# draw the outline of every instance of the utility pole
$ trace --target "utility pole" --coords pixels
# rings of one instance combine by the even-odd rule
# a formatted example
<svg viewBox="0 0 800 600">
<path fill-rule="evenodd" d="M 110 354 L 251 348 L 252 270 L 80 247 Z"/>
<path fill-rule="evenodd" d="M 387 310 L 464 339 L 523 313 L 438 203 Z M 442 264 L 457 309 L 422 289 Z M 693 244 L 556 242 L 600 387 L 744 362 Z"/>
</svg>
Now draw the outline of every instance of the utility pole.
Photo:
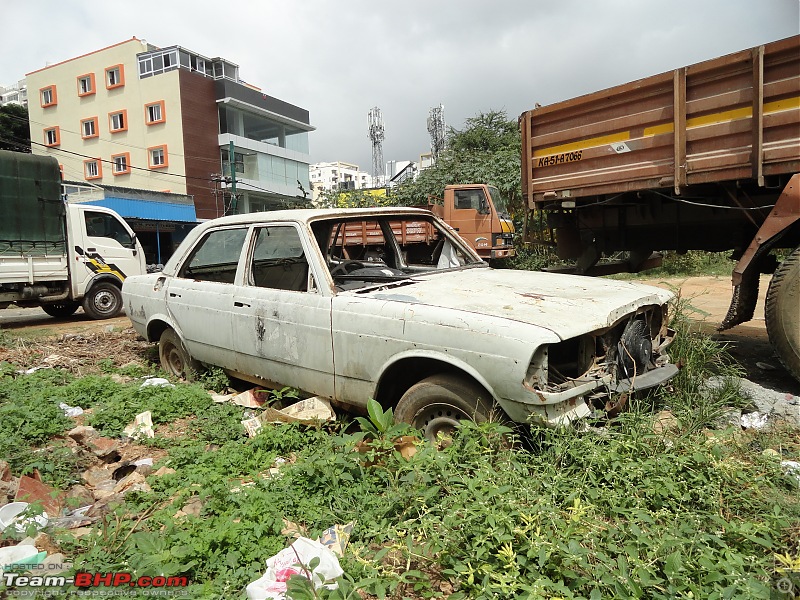
<svg viewBox="0 0 800 600">
<path fill-rule="evenodd" d="M 231 185 L 231 214 L 236 214 L 237 208 L 236 183 L 235 160 L 234 144 L 232 140 L 229 144 L 229 165 Z"/>
</svg>

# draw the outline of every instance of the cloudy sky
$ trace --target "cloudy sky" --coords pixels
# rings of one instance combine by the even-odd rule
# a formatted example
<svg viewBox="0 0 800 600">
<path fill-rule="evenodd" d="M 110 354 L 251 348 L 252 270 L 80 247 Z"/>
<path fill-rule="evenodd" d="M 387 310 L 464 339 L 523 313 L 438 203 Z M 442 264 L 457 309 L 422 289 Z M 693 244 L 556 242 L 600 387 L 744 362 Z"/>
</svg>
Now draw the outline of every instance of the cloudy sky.
<svg viewBox="0 0 800 600">
<path fill-rule="evenodd" d="M 209 57 L 221 56 L 239 65 L 241 77 L 267 93 L 309 110 L 316 131 L 309 135 L 312 162 L 343 160 L 371 171 L 371 145 L 367 135 L 367 114 L 374 105 L 381 108 L 385 123 L 385 160 L 415 160 L 430 147 L 426 121 L 430 108 L 443 103 L 446 123 L 460 129 L 467 117 L 490 110 L 505 110 L 511 119 L 538 103 L 546 104 L 800 33 L 800 2 L 793 0 L 407 0 L 403 2 L 300 0 L 101 2 L 91 0 L 2 0 L 3 48 L 0 58 L 0 84 L 12 83 L 32 71 L 136 36 L 158 46 L 179 45 Z"/>
</svg>

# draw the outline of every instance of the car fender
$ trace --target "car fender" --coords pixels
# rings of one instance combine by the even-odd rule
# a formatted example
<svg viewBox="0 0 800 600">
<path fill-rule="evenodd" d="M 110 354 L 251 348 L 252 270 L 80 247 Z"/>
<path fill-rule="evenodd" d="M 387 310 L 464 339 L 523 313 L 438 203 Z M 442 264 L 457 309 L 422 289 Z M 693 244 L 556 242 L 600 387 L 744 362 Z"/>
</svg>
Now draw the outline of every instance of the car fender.
<svg viewBox="0 0 800 600">
<path fill-rule="evenodd" d="M 396 365 L 402 361 L 409 359 L 419 359 L 446 364 L 469 376 L 489 392 L 493 400 L 498 401 L 493 387 L 476 369 L 466 362 L 459 358 L 442 352 L 421 349 L 402 352 L 393 356 L 380 367 L 379 371 L 379 375 L 375 384 L 372 397 L 377 397 L 379 391 L 387 373 Z"/>
</svg>

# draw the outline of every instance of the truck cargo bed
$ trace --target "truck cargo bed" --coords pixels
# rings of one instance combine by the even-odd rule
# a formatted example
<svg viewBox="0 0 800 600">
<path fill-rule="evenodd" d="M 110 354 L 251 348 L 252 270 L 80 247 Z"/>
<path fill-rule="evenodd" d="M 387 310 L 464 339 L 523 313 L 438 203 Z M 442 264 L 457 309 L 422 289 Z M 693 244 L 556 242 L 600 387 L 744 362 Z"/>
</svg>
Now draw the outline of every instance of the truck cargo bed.
<svg viewBox="0 0 800 600">
<path fill-rule="evenodd" d="M 673 188 L 676 195 L 688 186 L 751 178 L 760 187 L 772 176 L 796 173 L 800 168 L 800 35 L 785 39 L 551 105 L 536 108 L 521 114 L 523 191 L 530 208 L 551 200 L 576 199 L 648 189 Z"/>
</svg>

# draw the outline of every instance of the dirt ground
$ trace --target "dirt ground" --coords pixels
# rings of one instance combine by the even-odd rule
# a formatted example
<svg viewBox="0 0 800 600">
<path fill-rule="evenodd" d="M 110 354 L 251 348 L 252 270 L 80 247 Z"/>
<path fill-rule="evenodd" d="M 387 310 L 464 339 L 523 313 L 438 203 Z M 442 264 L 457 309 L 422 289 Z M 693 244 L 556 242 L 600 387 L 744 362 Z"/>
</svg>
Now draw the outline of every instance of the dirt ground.
<svg viewBox="0 0 800 600">
<path fill-rule="evenodd" d="M 768 340 L 764 320 L 764 299 L 769 282 L 769 276 L 762 276 L 759 300 L 753 320 L 723 332 L 715 331 L 727 312 L 731 296 L 730 277 L 703 276 L 701 277 L 643 280 L 642 282 L 680 292 L 697 312 L 693 316 L 699 328 L 728 345 L 730 354 L 744 367 L 748 379 L 773 390 L 800 396 L 800 384 L 792 378 L 780 363 Z M 75 356 L 81 352 L 93 353 L 107 351 L 104 343 L 95 348 L 89 338 L 117 338 L 124 349 L 134 353 L 143 351 L 144 342 L 137 342 L 129 321 L 125 316 L 103 321 L 95 321 L 86 316 L 81 309 L 70 319 L 54 319 L 37 308 L 20 309 L 11 308 L 0 311 L 0 329 L 25 338 L 30 352 L 47 356 L 54 354 Z M 66 343 L 70 351 L 64 351 Z M 121 360 L 130 358 L 122 355 Z"/>
<path fill-rule="evenodd" d="M 730 353 L 746 371 L 746 378 L 765 387 L 789 394 L 800 395 L 800 383 L 795 380 L 781 364 L 768 339 L 764 316 L 764 302 L 771 275 L 762 275 L 760 284 L 758 301 L 753 320 L 719 333 L 717 328 L 726 315 L 730 304 L 732 289 L 730 277 L 707 276 L 684 278 L 644 280 L 640 282 L 673 290 L 681 294 L 697 312 L 691 316 L 701 330 L 712 335 L 714 339 L 727 344 Z"/>
</svg>

